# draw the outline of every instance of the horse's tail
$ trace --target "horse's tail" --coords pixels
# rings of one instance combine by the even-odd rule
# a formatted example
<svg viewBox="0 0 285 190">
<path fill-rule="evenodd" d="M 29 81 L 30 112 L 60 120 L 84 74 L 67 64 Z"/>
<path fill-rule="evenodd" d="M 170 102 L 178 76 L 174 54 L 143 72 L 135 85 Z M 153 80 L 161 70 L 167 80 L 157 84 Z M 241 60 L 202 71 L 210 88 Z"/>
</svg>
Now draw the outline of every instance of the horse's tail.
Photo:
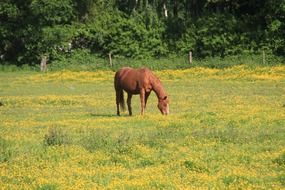
<svg viewBox="0 0 285 190">
<path fill-rule="evenodd" d="M 124 94 L 122 89 L 117 89 L 117 97 L 116 97 L 118 102 L 119 102 L 120 107 L 124 112 L 125 108 Z"/>
<path fill-rule="evenodd" d="M 116 93 L 116 103 L 120 105 L 120 107 L 123 111 L 125 110 L 125 106 L 124 95 L 123 90 L 119 84 L 119 72 L 116 72 L 114 80 L 114 85 Z"/>
</svg>

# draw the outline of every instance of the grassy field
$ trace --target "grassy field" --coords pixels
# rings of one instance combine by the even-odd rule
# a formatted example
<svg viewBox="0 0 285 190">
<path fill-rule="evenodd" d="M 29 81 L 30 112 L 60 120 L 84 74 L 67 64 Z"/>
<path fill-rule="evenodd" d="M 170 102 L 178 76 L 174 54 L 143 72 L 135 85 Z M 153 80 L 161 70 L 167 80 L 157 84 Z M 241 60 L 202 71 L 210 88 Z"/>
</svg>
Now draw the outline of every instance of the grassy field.
<svg viewBox="0 0 285 190">
<path fill-rule="evenodd" d="M 191 68 L 193 69 L 156 71 L 169 94 L 171 100 L 170 115 L 166 117 L 161 115 L 156 107 L 157 101 L 154 94 L 150 95 L 145 116 L 139 116 L 139 97 L 133 97 L 133 111 L 135 116 L 129 117 L 126 112 L 120 117 L 116 116 L 115 95 L 113 88 L 113 71 L 82 72 L 61 71 L 42 74 L 35 72 L 0 72 L 0 189 L 39 189 L 43 190 L 62 189 L 285 189 L 285 66 L 248 68 L 244 66 L 221 69 Z"/>
</svg>

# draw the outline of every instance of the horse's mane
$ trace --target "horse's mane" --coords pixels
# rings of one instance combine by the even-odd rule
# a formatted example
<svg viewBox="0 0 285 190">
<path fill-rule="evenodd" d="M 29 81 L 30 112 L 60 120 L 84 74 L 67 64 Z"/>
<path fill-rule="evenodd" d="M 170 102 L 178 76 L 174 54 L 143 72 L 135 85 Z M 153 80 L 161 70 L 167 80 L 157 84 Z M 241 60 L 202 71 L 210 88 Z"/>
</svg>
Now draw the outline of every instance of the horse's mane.
<svg viewBox="0 0 285 190">
<path fill-rule="evenodd" d="M 159 78 L 156 76 L 151 72 L 150 71 L 151 75 L 151 81 L 153 88 L 154 91 L 159 99 L 163 99 L 166 95 L 166 93 Z"/>
</svg>

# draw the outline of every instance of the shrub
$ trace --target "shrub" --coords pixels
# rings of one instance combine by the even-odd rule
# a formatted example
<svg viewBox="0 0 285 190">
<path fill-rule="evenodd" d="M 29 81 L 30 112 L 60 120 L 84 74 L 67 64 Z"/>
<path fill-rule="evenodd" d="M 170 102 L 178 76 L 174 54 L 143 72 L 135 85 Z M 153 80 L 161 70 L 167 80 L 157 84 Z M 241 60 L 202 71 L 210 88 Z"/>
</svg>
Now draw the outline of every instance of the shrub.
<svg viewBox="0 0 285 190">
<path fill-rule="evenodd" d="M 88 136 L 83 139 L 82 140 L 81 144 L 82 142 L 83 147 L 90 151 L 103 150 L 111 154 L 126 154 L 131 153 L 132 149 L 132 146 L 134 142 L 132 141 L 131 136 L 128 132 L 121 133 L 114 135 L 111 131 L 102 129 L 98 130 L 99 129 L 96 130 L 91 132 Z"/>
<path fill-rule="evenodd" d="M 36 188 L 36 190 L 54 190 L 58 189 L 57 186 L 58 185 L 52 184 L 45 184 L 43 185 L 42 185 Z"/>
<path fill-rule="evenodd" d="M 283 154 L 278 157 L 278 158 L 274 160 L 274 163 L 276 163 L 280 166 L 285 166 L 285 153 L 283 153 Z"/>
<path fill-rule="evenodd" d="M 12 156 L 12 152 L 8 141 L 0 137 L 0 163 L 5 162 L 7 162 Z"/>
<path fill-rule="evenodd" d="M 62 131 L 63 130 L 57 127 L 51 127 L 50 129 L 49 127 L 48 133 L 45 135 L 44 140 L 44 144 L 48 146 L 52 146 L 59 145 L 67 144 L 69 140 L 68 139 L 67 135 Z"/>
<path fill-rule="evenodd" d="M 188 160 L 187 160 L 183 162 L 183 166 L 189 170 L 197 172 L 202 172 L 200 173 L 207 171 L 207 169 L 205 168 L 203 168 L 192 161 Z"/>
</svg>

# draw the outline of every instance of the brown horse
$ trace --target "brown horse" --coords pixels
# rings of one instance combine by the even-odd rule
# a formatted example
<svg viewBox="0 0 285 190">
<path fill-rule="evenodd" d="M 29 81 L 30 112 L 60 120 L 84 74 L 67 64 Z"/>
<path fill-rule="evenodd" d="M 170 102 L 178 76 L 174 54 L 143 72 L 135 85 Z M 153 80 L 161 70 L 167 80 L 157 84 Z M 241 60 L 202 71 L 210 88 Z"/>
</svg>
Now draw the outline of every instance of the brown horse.
<svg viewBox="0 0 285 190">
<path fill-rule="evenodd" d="M 135 69 L 128 67 L 124 67 L 116 72 L 114 80 L 114 85 L 116 92 L 117 115 L 120 115 L 120 106 L 124 110 L 125 106 L 124 99 L 123 90 L 127 92 L 128 96 L 127 101 L 129 115 L 132 115 L 131 99 L 133 94 L 140 94 L 141 108 L 141 115 L 144 115 L 147 100 L 152 90 L 156 93 L 158 100 L 158 107 L 162 114 L 165 115 L 169 114 L 169 99 L 160 81 L 149 69 L 145 68 L 139 69 Z"/>
</svg>

